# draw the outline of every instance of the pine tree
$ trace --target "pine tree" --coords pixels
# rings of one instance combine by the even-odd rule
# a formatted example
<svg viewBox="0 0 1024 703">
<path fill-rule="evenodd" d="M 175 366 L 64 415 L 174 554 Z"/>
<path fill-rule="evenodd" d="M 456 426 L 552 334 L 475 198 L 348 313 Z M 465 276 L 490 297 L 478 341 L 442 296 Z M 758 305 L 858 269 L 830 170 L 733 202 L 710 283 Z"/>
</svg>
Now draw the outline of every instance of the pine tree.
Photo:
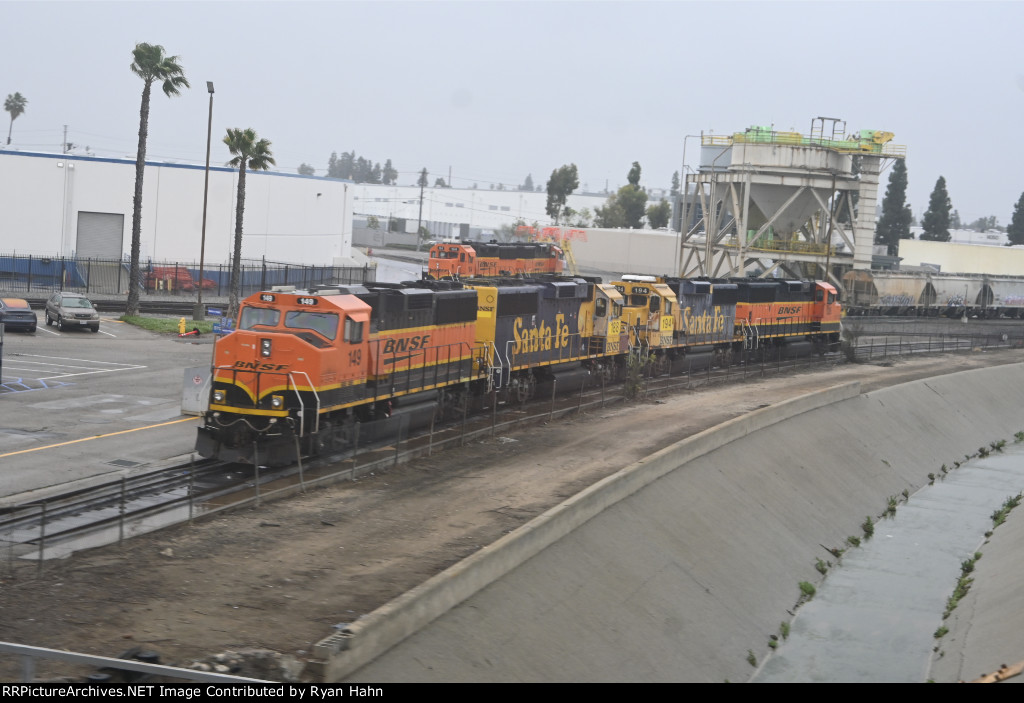
<svg viewBox="0 0 1024 703">
<path fill-rule="evenodd" d="M 882 204 L 882 214 L 876 227 L 875 244 L 886 244 L 888 255 L 896 255 L 899 240 L 910 238 L 910 211 L 905 202 L 908 179 L 906 166 L 903 159 L 897 159 L 889 178 L 889 183 Z"/>
<path fill-rule="evenodd" d="M 923 232 L 921 236 L 921 240 L 940 241 L 947 242 L 951 240 L 951 236 L 949 232 L 950 216 L 952 205 L 948 194 L 944 177 L 940 176 L 930 197 L 929 206 L 922 219 Z"/>
<path fill-rule="evenodd" d="M 1007 233 L 1010 245 L 1020 245 L 1024 244 L 1024 193 L 1023 193 L 1015 206 L 1011 221 L 1007 228 Z"/>
</svg>

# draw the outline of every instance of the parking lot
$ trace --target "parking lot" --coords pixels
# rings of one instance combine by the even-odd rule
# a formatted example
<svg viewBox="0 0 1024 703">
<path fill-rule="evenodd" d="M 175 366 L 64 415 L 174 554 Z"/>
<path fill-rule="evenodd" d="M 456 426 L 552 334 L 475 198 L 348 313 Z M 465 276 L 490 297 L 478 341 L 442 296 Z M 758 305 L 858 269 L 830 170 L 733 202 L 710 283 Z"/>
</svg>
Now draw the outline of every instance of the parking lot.
<svg viewBox="0 0 1024 703">
<path fill-rule="evenodd" d="M 138 471 L 186 456 L 192 449 L 198 419 L 180 413 L 184 369 L 210 365 L 212 338 L 186 338 L 152 333 L 117 321 L 114 315 L 102 315 L 99 333 L 77 329 L 57 330 L 44 324 L 42 311 L 37 311 L 39 324 L 35 333 L 7 332 L 4 337 L 0 394 L 0 465 L 4 470 L 0 504 L 25 501 L 24 494 L 50 489 L 68 482 L 108 480 L 124 471 Z"/>
</svg>

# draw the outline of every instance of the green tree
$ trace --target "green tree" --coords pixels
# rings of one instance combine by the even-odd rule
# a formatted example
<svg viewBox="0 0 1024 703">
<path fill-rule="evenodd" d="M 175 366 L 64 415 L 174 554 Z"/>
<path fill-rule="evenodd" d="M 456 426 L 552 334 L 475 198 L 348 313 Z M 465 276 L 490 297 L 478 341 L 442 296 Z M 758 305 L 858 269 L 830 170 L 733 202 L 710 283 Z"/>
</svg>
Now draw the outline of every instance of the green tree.
<svg viewBox="0 0 1024 703">
<path fill-rule="evenodd" d="M 638 162 L 634 161 L 630 170 L 627 176 L 628 184 L 635 188 L 639 188 L 639 184 L 641 173 L 641 168 Z"/>
<path fill-rule="evenodd" d="M 675 171 L 672 176 L 671 184 L 670 195 L 674 197 L 679 195 L 681 191 L 680 190 L 681 185 L 680 182 L 680 176 L 678 171 Z"/>
<path fill-rule="evenodd" d="M 417 185 L 422 188 L 427 187 L 428 183 L 428 170 L 424 167 L 420 173 L 418 180 L 416 184 Z"/>
<path fill-rule="evenodd" d="M 594 223 L 595 227 L 608 228 L 622 228 L 626 226 L 626 221 L 624 212 L 622 207 L 618 201 L 618 193 L 612 193 L 606 201 L 604 206 L 595 206 Z"/>
<path fill-rule="evenodd" d="M 302 163 L 298 168 L 298 174 L 303 175 L 311 176 L 315 174 L 315 170 L 310 164 Z"/>
<path fill-rule="evenodd" d="M 397 170 L 393 167 L 391 159 L 387 159 L 383 168 L 381 176 L 383 184 L 389 185 L 393 185 L 397 182 L 398 174 Z"/>
<path fill-rule="evenodd" d="M 130 273 L 126 311 L 127 315 L 137 315 L 139 307 L 139 292 L 138 285 L 140 278 L 139 264 L 141 243 L 141 222 L 143 185 L 150 105 L 151 89 L 154 82 L 160 82 L 163 91 L 167 97 L 180 95 L 180 89 L 190 87 L 177 56 L 166 56 L 163 46 L 138 43 L 133 51 L 133 61 L 129 69 L 145 82 L 141 100 L 139 136 L 136 164 L 130 264 Z"/>
<path fill-rule="evenodd" d="M 532 192 L 534 189 L 534 184 L 532 178 L 532 174 L 528 174 L 522 186 L 518 187 L 520 191 L 528 192 Z"/>
<path fill-rule="evenodd" d="M 889 182 L 882 204 L 882 214 L 876 226 L 875 243 L 886 245 L 888 254 L 893 256 L 897 254 L 899 240 L 910 238 L 910 211 L 905 202 L 908 179 L 906 166 L 903 159 L 897 159 L 890 174 Z"/>
<path fill-rule="evenodd" d="M 634 162 L 627 176 L 628 184 L 619 189 L 618 202 L 623 211 L 626 227 L 637 229 L 641 227 L 646 210 L 647 194 L 640 186 L 641 168 L 639 162 Z"/>
<path fill-rule="evenodd" d="M 944 177 L 940 176 L 931 194 L 928 208 L 922 218 L 922 225 L 923 231 L 920 238 L 924 240 L 948 242 L 952 239 L 949 232 L 950 214 L 952 207 L 948 194 Z"/>
<path fill-rule="evenodd" d="M 447 186 L 444 179 L 439 177 L 439 178 L 435 179 L 434 187 L 437 188 L 446 188 Z"/>
<path fill-rule="evenodd" d="M 4 104 L 4 108 L 10 115 L 10 123 L 9 132 L 6 143 L 10 145 L 14 119 L 24 113 L 28 102 L 26 98 L 19 93 L 21 92 L 16 92 L 7 96 Z"/>
<path fill-rule="evenodd" d="M 270 149 L 271 143 L 267 140 L 258 138 L 254 130 L 250 128 L 245 129 L 229 128 L 223 142 L 234 157 L 227 165 L 237 167 L 239 171 L 237 191 L 234 243 L 229 295 L 228 316 L 232 319 L 238 315 L 241 283 L 240 265 L 243 231 L 246 173 L 250 170 L 267 170 L 276 163 Z"/>
<path fill-rule="evenodd" d="M 962 229 L 963 225 L 961 219 L 957 210 L 953 210 L 951 217 L 950 224 L 951 229 L 956 229 L 954 230 Z"/>
<path fill-rule="evenodd" d="M 579 185 L 578 171 L 575 163 L 557 168 L 553 171 L 547 183 L 547 193 L 546 212 L 553 220 L 556 225 L 560 223 L 565 210 L 568 197 Z"/>
<path fill-rule="evenodd" d="M 672 213 L 671 206 L 667 200 L 662 198 L 659 203 L 648 206 L 646 211 L 648 226 L 653 229 L 659 229 L 667 226 Z"/>
<path fill-rule="evenodd" d="M 979 232 L 984 232 L 991 229 L 998 229 L 998 218 L 995 216 L 990 216 L 988 217 L 982 217 L 977 219 L 970 224 L 969 228 Z"/>
<path fill-rule="evenodd" d="M 1015 206 L 1013 214 L 1009 225 L 1006 230 L 1010 245 L 1020 245 L 1024 244 L 1024 194 L 1023 192 Z"/>
</svg>

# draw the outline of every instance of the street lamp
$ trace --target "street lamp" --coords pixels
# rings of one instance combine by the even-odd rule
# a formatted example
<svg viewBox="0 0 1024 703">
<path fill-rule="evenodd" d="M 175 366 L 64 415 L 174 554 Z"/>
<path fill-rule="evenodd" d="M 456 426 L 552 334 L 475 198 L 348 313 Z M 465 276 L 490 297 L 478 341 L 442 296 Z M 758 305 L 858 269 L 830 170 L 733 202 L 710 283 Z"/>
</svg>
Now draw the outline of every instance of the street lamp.
<svg viewBox="0 0 1024 703">
<path fill-rule="evenodd" d="M 210 155 L 212 127 L 212 118 L 214 87 L 212 81 L 207 81 L 207 87 L 209 94 L 208 133 L 206 154 L 203 207 L 202 219 L 201 250 L 197 302 L 194 309 L 193 319 L 197 321 L 205 319 L 205 310 L 203 306 L 202 297 L 204 274 L 205 242 L 207 211 Z"/>
</svg>

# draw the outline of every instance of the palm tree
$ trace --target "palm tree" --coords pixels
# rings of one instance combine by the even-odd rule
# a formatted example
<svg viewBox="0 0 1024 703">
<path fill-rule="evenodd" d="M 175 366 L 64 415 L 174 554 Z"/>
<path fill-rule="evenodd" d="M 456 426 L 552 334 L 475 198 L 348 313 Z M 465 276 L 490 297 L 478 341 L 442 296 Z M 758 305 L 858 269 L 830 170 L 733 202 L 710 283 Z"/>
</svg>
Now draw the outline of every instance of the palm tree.
<svg viewBox="0 0 1024 703">
<path fill-rule="evenodd" d="M 138 43 L 133 51 L 133 62 L 129 69 L 144 81 L 140 113 L 139 141 L 137 153 L 135 187 L 133 203 L 132 237 L 129 288 L 126 310 L 128 315 L 137 315 L 139 306 L 138 282 L 140 278 L 139 266 L 141 235 L 141 221 L 142 199 L 151 89 L 153 82 L 161 81 L 164 94 L 170 97 L 179 95 L 182 87 L 190 87 L 177 56 L 166 56 L 163 46 Z"/>
<path fill-rule="evenodd" d="M 11 144 L 11 135 L 13 127 L 13 121 L 19 116 L 25 112 L 25 108 L 27 104 L 27 99 L 18 92 L 8 95 L 5 101 L 4 106 L 5 111 L 9 112 L 11 116 L 11 120 L 7 140 L 7 145 Z"/>
<path fill-rule="evenodd" d="M 245 179 L 247 170 L 268 170 L 269 166 L 276 165 L 270 149 L 271 143 L 265 139 L 258 139 L 254 130 L 250 128 L 245 129 L 229 128 L 223 141 L 234 157 L 227 165 L 239 168 L 235 224 L 235 233 L 230 284 L 228 312 L 229 319 L 234 319 L 238 313 L 241 282 L 240 270 L 245 192 Z"/>
</svg>

